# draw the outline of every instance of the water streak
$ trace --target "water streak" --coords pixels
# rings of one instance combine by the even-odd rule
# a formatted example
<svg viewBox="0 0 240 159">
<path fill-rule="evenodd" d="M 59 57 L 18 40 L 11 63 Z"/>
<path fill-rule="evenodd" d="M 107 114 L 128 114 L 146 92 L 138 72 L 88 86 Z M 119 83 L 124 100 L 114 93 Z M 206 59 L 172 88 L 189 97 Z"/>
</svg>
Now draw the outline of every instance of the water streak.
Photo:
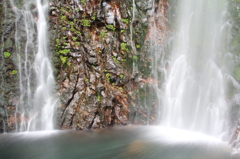
<svg viewBox="0 0 240 159">
<path fill-rule="evenodd" d="M 228 117 L 228 111 L 225 94 L 225 84 L 224 73 L 221 61 L 221 59 L 226 50 L 226 41 L 224 34 L 226 33 L 227 27 L 225 27 L 226 20 L 224 16 L 227 10 L 227 0 L 201 0 L 197 1 L 189 0 L 182 0 L 178 2 L 177 16 L 177 20 L 176 24 L 177 28 L 171 53 L 169 68 L 166 68 L 167 76 L 164 90 L 165 94 L 163 97 L 163 106 L 162 125 L 199 131 L 213 135 L 220 135 L 226 128 Z"/>
<path fill-rule="evenodd" d="M 16 47 L 16 51 L 18 55 L 18 59 L 20 92 L 20 99 L 18 104 L 16 108 L 15 118 L 21 122 L 16 122 L 16 130 L 19 131 L 42 130 L 49 130 L 53 129 L 53 121 L 54 107 L 57 101 L 55 97 L 53 92 L 55 85 L 53 74 L 53 70 L 51 64 L 48 47 L 47 24 L 48 4 L 48 0 L 25 0 L 21 2 L 13 0 L 11 0 L 11 3 L 16 16 L 15 24 L 16 30 L 15 35 Z"/>
</svg>

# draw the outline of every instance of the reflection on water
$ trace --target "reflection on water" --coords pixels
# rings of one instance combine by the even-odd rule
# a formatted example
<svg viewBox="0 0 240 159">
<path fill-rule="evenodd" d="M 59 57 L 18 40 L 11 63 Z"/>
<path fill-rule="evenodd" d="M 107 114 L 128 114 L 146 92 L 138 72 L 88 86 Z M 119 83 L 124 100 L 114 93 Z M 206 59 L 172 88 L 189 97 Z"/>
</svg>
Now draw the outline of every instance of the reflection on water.
<svg viewBox="0 0 240 159">
<path fill-rule="evenodd" d="M 239 159 L 240 155 L 236 153 L 225 143 L 215 138 L 196 133 L 189 132 L 181 130 L 150 126 L 145 127 L 133 126 L 129 126 L 127 127 L 122 127 L 99 130 L 77 131 L 60 131 L 38 132 L 11 134 L 4 134 L 0 135 L 0 159 L 76 159 L 144 159 Z"/>
</svg>

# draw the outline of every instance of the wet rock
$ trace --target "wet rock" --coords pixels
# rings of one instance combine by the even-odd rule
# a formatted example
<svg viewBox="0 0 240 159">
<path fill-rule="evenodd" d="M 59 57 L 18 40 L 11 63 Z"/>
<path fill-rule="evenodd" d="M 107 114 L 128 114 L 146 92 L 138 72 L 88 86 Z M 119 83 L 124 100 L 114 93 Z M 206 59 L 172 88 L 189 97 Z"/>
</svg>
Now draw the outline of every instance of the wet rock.
<svg viewBox="0 0 240 159">
<path fill-rule="evenodd" d="M 98 65 L 98 63 L 97 58 L 93 57 L 88 57 L 88 62 L 92 65 Z"/>
<path fill-rule="evenodd" d="M 98 82 L 97 87 L 98 92 L 104 91 L 105 88 L 103 84 L 101 83 L 99 83 Z"/>
<path fill-rule="evenodd" d="M 58 123 L 60 129 L 76 129 L 99 128 L 117 125 L 124 125 L 128 123 L 129 110 L 138 111 L 129 106 L 130 97 L 126 93 L 132 91 L 132 96 L 135 96 L 137 91 L 132 87 L 137 84 L 134 80 L 130 80 L 131 74 L 126 72 L 131 72 L 132 67 L 131 58 L 132 56 L 130 31 L 132 11 L 131 9 L 132 5 L 132 1 L 124 1 L 120 2 L 115 0 L 109 1 L 88 1 L 83 2 L 70 0 L 64 1 L 57 0 L 52 6 L 51 19 L 52 24 L 51 29 L 55 30 L 54 36 L 55 36 L 52 52 L 56 51 L 56 39 L 60 39 L 58 45 L 60 49 L 70 49 L 69 53 L 62 55 L 56 54 L 56 58 L 65 57 L 67 62 L 61 60 L 60 65 L 58 65 L 58 80 L 61 102 L 59 106 L 59 112 L 58 118 L 61 122 Z M 150 5 L 146 2 L 141 2 L 141 4 L 135 4 L 139 7 L 139 5 L 148 5 L 136 9 L 133 30 L 133 41 L 142 45 L 145 38 L 147 26 L 147 11 Z M 126 43 L 128 51 L 121 48 L 121 43 Z M 122 18 L 129 22 L 123 24 Z M 67 10 L 64 14 L 60 10 Z M 143 116 L 148 113 L 142 111 Z M 67 15 L 65 20 L 63 15 Z"/>
</svg>

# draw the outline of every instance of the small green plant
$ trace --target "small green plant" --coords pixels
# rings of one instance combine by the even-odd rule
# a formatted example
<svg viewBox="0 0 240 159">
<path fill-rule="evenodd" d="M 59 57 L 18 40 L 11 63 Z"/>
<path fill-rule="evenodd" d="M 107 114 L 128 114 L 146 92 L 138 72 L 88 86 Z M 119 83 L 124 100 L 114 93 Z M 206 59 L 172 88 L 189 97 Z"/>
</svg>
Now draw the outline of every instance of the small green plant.
<svg viewBox="0 0 240 159">
<path fill-rule="evenodd" d="M 126 30 L 121 30 L 120 33 L 122 33 Z"/>
<path fill-rule="evenodd" d="M 111 30 L 114 31 L 115 31 L 116 28 L 112 25 L 107 25 L 106 27 Z"/>
<path fill-rule="evenodd" d="M 69 25 L 73 26 L 74 24 L 74 22 L 69 22 Z"/>
<path fill-rule="evenodd" d="M 119 86 L 119 90 L 122 90 L 124 88 L 120 87 Z"/>
<path fill-rule="evenodd" d="M 89 80 L 90 79 L 85 79 L 85 82 L 88 82 Z"/>
<path fill-rule="evenodd" d="M 96 20 L 96 18 L 97 17 L 93 16 L 92 15 L 91 20 L 95 21 L 93 20 Z"/>
<path fill-rule="evenodd" d="M 85 3 L 85 0 L 82 0 L 79 2 L 84 3 Z"/>
<path fill-rule="evenodd" d="M 126 59 L 121 60 L 125 62 L 126 62 Z"/>
<path fill-rule="evenodd" d="M 76 31 L 77 34 L 81 35 L 82 33 L 80 31 Z"/>
<path fill-rule="evenodd" d="M 127 47 L 127 44 L 125 43 L 121 43 L 120 48 L 121 46 L 121 50 L 128 52 L 129 51 Z"/>
<path fill-rule="evenodd" d="M 110 73 L 106 73 L 106 78 L 109 83 L 110 81 Z"/>
<path fill-rule="evenodd" d="M 72 26 L 70 29 L 71 32 L 74 32 L 75 30 Z"/>
<path fill-rule="evenodd" d="M 102 30 L 104 31 L 101 31 L 99 37 L 102 38 L 106 37 L 107 35 L 106 30 Z"/>
<path fill-rule="evenodd" d="M 81 22 L 83 26 L 88 27 L 90 27 L 90 21 L 88 20 L 82 20 L 79 22 Z"/>
<path fill-rule="evenodd" d="M 125 76 L 123 74 L 120 74 L 120 79 L 121 79 Z"/>
<path fill-rule="evenodd" d="M 58 39 L 56 39 L 56 43 L 59 44 L 60 42 L 60 40 Z"/>
<path fill-rule="evenodd" d="M 122 22 L 126 24 L 129 24 L 129 19 L 122 19 Z"/>
<path fill-rule="evenodd" d="M 113 60 L 117 63 L 120 63 L 117 59 L 116 57 L 112 56 Z"/>
<path fill-rule="evenodd" d="M 77 39 L 77 37 L 72 37 L 73 41 L 76 41 Z"/>
<path fill-rule="evenodd" d="M 80 46 L 80 42 L 75 42 L 76 47 L 77 46 Z"/>
<path fill-rule="evenodd" d="M 133 57 L 134 60 L 137 60 L 138 57 L 135 55 Z"/>
<path fill-rule="evenodd" d="M 71 64 L 71 62 L 67 62 L 67 65 L 70 66 Z"/>
<path fill-rule="evenodd" d="M 70 49 L 64 49 L 57 52 L 60 54 L 66 54 L 70 52 Z"/>
<path fill-rule="evenodd" d="M 66 27 L 62 27 L 62 30 L 66 30 Z"/>
<path fill-rule="evenodd" d="M 60 19 L 62 20 L 66 20 L 66 16 L 61 16 Z"/>
<path fill-rule="evenodd" d="M 17 74 L 19 72 L 16 70 L 14 70 L 10 73 L 13 75 Z"/>
<path fill-rule="evenodd" d="M 106 68 L 105 70 L 104 68 L 104 72 L 107 72 Z"/>
<path fill-rule="evenodd" d="M 61 7 L 60 11 L 64 13 L 66 12 L 66 9 L 62 7 Z"/>
<path fill-rule="evenodd" d="M 136 45 L 136 47 L 138 50 L 141 46 L 142 45 Z"/>
<path fill-rule="evenodd" d="M 4 52 L 4 58 L 9 58 L 11 56 L 10 52 Z"/>
<path fill-rule="evenodd" d="M 101 97 L 99 93 L 98 95 L 97 97 L 97 101 L 101 102 L 99 101 L 101 101 Z"/>
<path fill-rule="evenodd" d="M 64 64 L 65 64 L 67 60 L 67 57 L 61 55 L 60 58 L 60 59 L 63 65 Z"/>
</svg>

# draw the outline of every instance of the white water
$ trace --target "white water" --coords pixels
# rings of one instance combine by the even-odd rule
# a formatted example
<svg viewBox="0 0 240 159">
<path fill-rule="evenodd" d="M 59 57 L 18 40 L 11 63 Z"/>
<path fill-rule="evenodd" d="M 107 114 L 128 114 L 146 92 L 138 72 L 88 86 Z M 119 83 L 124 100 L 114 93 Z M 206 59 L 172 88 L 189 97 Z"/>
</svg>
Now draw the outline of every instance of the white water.
<svg viewBox="0 0 240 159">
<path fill-rule="evenodd" d="M 225 83 L 223 67 L 221 60 L 226 50 L 226 40 L 223 34 L 227 31 L 225 15 L 227 12 L 227 0 L 182 0 L 174 3 L 178 3 L 176 17 L 177 15 L 177 20 L 176 24 L 177 28 L 175 35 L 173 44 L 170 55 L 169 65 L 166 69 L 166 82 L 164 87 L 163 106 L 163 110 L 161 124 L 168 127 L 180 128 L 202 132 L 216 136 L 221 135 L 226 129 L 228 118 L 228 107 L 225 95 Z"/>
<path fill-rule="evenodd" d="M 16 15 L 16 22 L 15 20 L 16 32 L 15 37 L 17 53 L 18 53 L 19 68 L 20 98 L 16 109 L 15 118 L 19 120 L 16 123 L 16 131 L 49 130 L 53 130 L 53 122 L 54 108 L 57 101 L 55 97 L 53 92 L 55 85 L 48 47 L 48 30 L 47 25 L 48 5 L 48 0 L 27 0 L 23 1 L 23 5 L 18 5 L 18 1 L 11 0 L 11 4 Z M 17 6 L 22 6 L 21 8 Z"/>
</svg>

